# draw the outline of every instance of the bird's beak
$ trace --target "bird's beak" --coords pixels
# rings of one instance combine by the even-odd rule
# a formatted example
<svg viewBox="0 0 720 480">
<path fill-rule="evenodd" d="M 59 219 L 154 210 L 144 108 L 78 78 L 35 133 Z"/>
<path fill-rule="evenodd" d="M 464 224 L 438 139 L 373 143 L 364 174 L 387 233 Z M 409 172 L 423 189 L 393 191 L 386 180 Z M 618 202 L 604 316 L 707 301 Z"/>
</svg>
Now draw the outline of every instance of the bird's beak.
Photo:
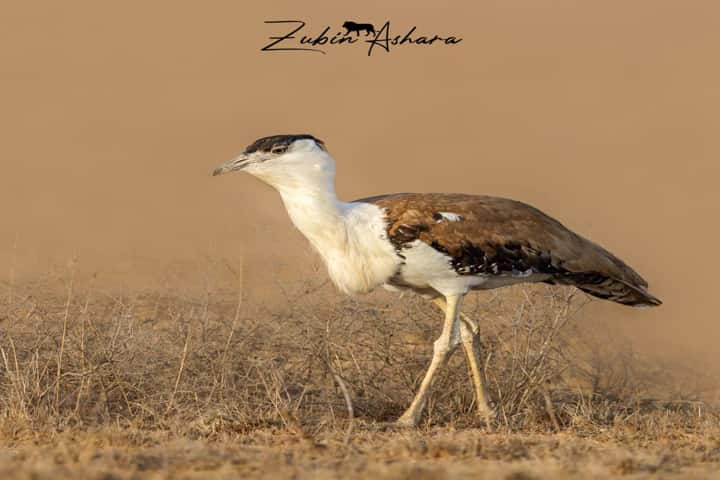
<svg viewBox="0 0 720 480">
<path fill-rule="evenodd" d="M 213 176 L 219 175 L 233 171 L 240 170 L 247 166 L 250 162 L 249 156 L 244 153 L 231 160 L 224 163 L 218 167 L 213 171 Z"/>
</svg>

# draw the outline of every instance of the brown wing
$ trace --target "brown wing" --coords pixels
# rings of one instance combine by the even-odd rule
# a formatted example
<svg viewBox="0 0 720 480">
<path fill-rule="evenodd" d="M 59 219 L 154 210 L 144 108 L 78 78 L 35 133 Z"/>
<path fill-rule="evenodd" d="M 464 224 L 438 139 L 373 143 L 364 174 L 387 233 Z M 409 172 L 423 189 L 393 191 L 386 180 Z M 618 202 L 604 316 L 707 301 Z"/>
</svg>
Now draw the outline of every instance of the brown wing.
<svg viewBox="0 0 720 480">
<path fill-rule="evenodd" d="M 388 222 L 387 235 L 399 251 L 412 241 L 419 240 L 449 255 L 453 266 L 458 273 L 464 275 L 484 274 L 489 275 L 543 273 L 552 275 L 550 283 L 572 284 L 593 295 L 628 305 L 657 305 L 661 302 L 646 291 L 647 283 L 640 275 L 622 261 L 598 245 L 572 232 L 559 222 L 533 207 L 518 201 L 495 197 L 460 194 L 425 194 L 402 193 L 360 199 L 355 202 L 372 203 L 385 209 Z"/>
</svg>

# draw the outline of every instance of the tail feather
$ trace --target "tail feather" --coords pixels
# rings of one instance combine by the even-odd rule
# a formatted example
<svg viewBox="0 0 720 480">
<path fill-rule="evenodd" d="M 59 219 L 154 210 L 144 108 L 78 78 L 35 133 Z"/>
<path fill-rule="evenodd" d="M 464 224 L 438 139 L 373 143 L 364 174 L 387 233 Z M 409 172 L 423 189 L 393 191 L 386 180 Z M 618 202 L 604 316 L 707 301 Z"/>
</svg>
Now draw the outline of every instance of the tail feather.
<svg viewBox="0 0 720 480">
<path fill-rule="evenodd" d="M 636 285 L 626 281 L 605 276 L 594 272 L 588 273 L 569 273 L 554 279 L 556 283 L 573 285 L 585 292 L 596 297 L 616 302 L 625 305 L 640 307 L 645 307 L 658 306 L 662 304 L 661 300 L 649 293 L 644 285 Z"/>
</svg>

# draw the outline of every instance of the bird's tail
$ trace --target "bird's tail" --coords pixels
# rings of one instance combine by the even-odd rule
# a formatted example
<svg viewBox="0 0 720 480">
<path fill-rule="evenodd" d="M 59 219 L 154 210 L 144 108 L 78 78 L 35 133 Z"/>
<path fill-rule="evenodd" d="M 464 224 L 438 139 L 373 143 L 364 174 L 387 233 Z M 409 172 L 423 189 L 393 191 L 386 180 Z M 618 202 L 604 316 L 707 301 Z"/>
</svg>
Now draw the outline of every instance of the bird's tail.
<svg viewBox="0 0 720 480">
<path fill-rule="evenodd" d="M 626 281 L 605 276 L 605 275 L 594 273 L 570 273 L 554 279 L 556 283 L 568 284 L 573 285 L 585 292 L 593 296 L 625 305 L 637 307 L 650 307 L 662 305 L 662 301 L 648 292 L 645 286 L 641 285 L 636 285 Z"/>
</svg>

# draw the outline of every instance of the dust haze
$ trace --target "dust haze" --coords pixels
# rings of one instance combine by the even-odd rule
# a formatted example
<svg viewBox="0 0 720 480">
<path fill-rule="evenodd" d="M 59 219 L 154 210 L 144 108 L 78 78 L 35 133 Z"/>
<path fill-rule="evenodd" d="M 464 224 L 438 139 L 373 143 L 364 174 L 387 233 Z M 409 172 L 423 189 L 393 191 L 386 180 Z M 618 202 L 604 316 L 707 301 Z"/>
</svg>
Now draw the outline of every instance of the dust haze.
<svg viewBox="0 0 720 480">
<path fill-rule="evenodd" d="M 87 1 L 6 4 L 0 17 L 0 115 L 2 172 L 0 194 L 0 280 L 21 281 L 77 257 L 80 271 L 127 285 L 152 283 L 171 267 L 180 281 L 202 284 L 206 259 L 243 259 L 248 294 L 260 296 L 275 289 L 278 281 L 316 273 L 317 260 L 302 237 L 292 228 L 276 193 L 249 176 L 238 174 L 213 179 L 209 172 L 258 137 L 276 133 L 310 133 L 324 140 L 338 163 L 337 194 L 345 200 L 387 192 L 422 191 L 481 193 L 515 198 L 535 205 L 615 253 L 639 271 L 666 305 L 654 310 L 631 310 L 596 300 L 587 311 L 587 322 L 604 322 L 631 338 L 638 349 L 665 359 L 690 357 L 716 362 L 720 297 L 715 292 L 720 168 L 720 6 L 715 2 L 420 2 L 403 1 L 346 5 L 324 3 L 216 1 L 202 6 L 165 1 L 100 3 Z M 398 34 L 417 24 L 419 32 L 463 37 L 457 46 L 401 46 L 388 53 L 359 46 L 329 49 L 326 55 L 304 52 L 260 53 L 269 36 L 280 32 L 263 21 L 290 18 L 306 20 L 309 34 L 351 20 L 381 24 L 388 19 Z"/>
</svg>

